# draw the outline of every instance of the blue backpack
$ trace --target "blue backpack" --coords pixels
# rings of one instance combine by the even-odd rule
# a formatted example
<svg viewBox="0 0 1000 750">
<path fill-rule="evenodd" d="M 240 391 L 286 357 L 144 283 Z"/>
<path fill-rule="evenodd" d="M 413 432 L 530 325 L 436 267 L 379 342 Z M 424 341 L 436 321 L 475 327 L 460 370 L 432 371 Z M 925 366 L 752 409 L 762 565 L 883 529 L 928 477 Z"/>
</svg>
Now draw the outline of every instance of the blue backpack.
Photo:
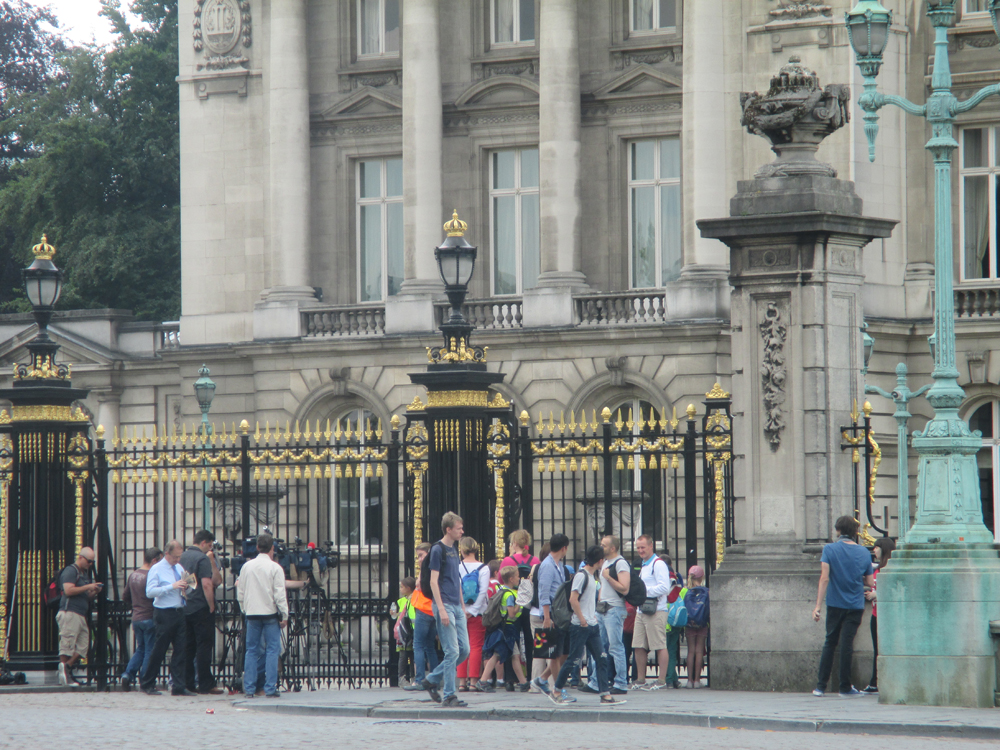
<svg viewBox="0 0 1000 750">
<path fill-rule="evenodd" d="M 707 625 L 709 620 L 709 593 L 707 588 L 703 586 L 697 586 L 690 589 L 685 598 L 685 603 L 687 610 L 688 622 L 688 626 L 693 627 L 703 627 Z"/>
<path fill-rule="evenodd" d="M 462 578 L 462 594 L 465 604 L 470 605 L 475 603 L 479 595 L 479 571 L 483 566 L 481 563 L 476 569 L 465 574 Z"/>
<path fill-rule="evenodd" d="M 686 596 L 680 595 L 676 600 L 668 605 L 667 619 L 667 623 L 670 629 L 679 628 L 683 628 L 689 624 L 689 612 L 686 607 Z"/>
</svg>

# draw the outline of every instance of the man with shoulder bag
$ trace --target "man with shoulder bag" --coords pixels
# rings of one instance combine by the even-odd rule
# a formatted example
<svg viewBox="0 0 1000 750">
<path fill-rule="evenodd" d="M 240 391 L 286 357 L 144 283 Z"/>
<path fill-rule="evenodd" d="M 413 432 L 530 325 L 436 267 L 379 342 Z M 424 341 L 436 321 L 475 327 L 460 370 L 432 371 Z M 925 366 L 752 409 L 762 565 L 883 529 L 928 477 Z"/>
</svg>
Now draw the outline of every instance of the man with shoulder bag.
<svg viewBox="0 0 1000 750">
<path fill-rule="evenodd" d="M 79 686 L 72 673 L 72 667 L 88 652 L 90 640 L 88 615 L 91 601 L 97 596 L 103 584 L 93 582 L 91 571 L 96 559 L 95 551 L 89 547 L 85 547 L 79 551 L 75 563 L 68 566 L 63 570 L 59 578 L 59 587 L 61 594 L 59 609 L 56 617 L 59 634 L 59 654 L 58 679 L 60 685 Z"/>
<path fill-rule="evenodd" d="M 669 663 L 666 634 L 668 604 L 667 596 L 672 587 L 669 566 L 655 555 L 655 547 L 650 535 L 642 535 L 636 541 L 636 551 L 641 559 L 640 578 L 645 584 L 647 597 L 640 607 L 636 617 L 633 635 L 633 650 L 636 662 L 637 680 L 633 684 L 633 689 L 648 690 L 658 690 L 666 687 L 667 667 Z M 648 656 L 650 650 L 656 650 L 658 669 L 658 680 L 651 685 L 647 685 L 646 676 Z"/>
</svg>

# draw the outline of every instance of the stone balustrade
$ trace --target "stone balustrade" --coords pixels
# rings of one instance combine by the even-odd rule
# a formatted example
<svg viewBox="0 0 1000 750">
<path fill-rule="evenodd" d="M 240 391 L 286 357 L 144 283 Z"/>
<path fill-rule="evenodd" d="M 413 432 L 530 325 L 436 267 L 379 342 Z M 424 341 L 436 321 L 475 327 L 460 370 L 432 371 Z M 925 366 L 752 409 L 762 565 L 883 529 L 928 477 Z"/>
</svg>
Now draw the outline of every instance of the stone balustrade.
<svg viewBox="0 0 1000 750">
<path fill-rule="evenodd" d="M 978 287 L 971 287 L 964 285 L 955 288 L 955 313 L 957 318 L 992 317 L 1000 314 L 1000 286 Z"/>
<path fill-rule="evenodd" d="M 302 312 L 305 337 L 379 336 L 385 334 L 385 315 L 384 304 L 375 305 L 352 305 L 310 309 Z"/>
<path fill-rule="evenodd" d="M 504 299 L 502 300 L 471 300 L 464 303 L 462 309 L 463 314 L 470 323 L 478 330 L 488 330 L 519 329 L 523 327 L 522 316 L 522 305 L 519 299 Z M 449 314 L 450 306 L 446 303 L 435 303 L 435 317 L 436 323 L 439 327 Z"/>
<path fill-rule="evenodd" d="M 155 328 L 155 339 L 156 351 L 169 350 L 175 350 L 180 348 L 180 321 L 168 321 L 158 324 Z"/>
<path fill-rule="evenodd" d="M 581 295 L 574 297 L 577 319 L 580 326 L 606 326 L 637 325 L 663 323 L 666 315 L 664 293 L 656 290 L 638 290 L 627 292 L 615 292 Z"/>
</svg>

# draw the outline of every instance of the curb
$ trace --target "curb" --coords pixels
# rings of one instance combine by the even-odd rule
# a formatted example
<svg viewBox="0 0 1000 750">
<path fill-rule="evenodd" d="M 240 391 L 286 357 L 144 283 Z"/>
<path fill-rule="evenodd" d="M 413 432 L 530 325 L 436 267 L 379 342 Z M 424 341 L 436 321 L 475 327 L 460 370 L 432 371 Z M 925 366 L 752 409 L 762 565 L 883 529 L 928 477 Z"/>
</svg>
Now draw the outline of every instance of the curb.
<svg viewBox="0 0 1000 750">
<path fill-rule="evenodd" d="M 601 710 L 575 708 L 533 709 L 453 709 L 437 708 L 419 709 L 387 708 L 376 706 L 327 706 L 289 703 L 265 704 L 242 700 L 234 702 L 237 707 L 282 714 L 392 720 L 411 720 L 533 721 L 567 723 L 609 723 L 667 725 L 738 730 L 920 737 L 959 739 L 1000 740 L 1000 728 L 958 724 L 952 725 L 874 722 L 812 719 L 784 719 L 754 716 L 726 716 L 707 714 L 637 711 L 618 711 L 613 708 Z"/>
</svg>

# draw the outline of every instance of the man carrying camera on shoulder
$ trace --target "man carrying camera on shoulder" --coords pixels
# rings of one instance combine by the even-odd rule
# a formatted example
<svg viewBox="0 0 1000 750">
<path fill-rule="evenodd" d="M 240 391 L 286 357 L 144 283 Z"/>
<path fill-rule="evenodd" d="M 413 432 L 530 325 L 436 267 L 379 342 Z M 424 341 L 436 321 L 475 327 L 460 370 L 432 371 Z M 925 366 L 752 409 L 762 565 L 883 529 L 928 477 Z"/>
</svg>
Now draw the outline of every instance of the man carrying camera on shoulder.
<svg viewBox="0 0 1000 750">
<path fill-rule="evenodd" d="M 258 673 L 258 654 L 261 638 L 265 640 L 265 678 L 263 688 L 266 697 L 278 698 L 278 662 L 281 645 L 281 629 L 286 628 L 289 615 L 285 577 L 281 565 L 274 560 L 274 539 L 270 533 L 262 533 L 257 538 L 258 555 L 243 565 L 237 584 L 237 596 L 239 604 L 246 617 L 246 651 L 243 676 L 245 696 L 252 699 L 257 689 Z"/>
<path fill-rule="evenodd" d="M 206 530 L 201 530 L 194 536 L 194 544 L 186 549 L 181 556 L 180 563 L 186 572 L 194 577 L 196 586 L 187 593 L 184 611 L 186 648 L 184 656 L 185 664 L 186 688 L 190 691 L 205 694 L 219 694 L 223 691 L 216 687 L 212 672 L 212 655 L 215 639 L 215 589 L 223 581 L 214 557 L 213 550 L 214 535 Z"/>
</svg>

